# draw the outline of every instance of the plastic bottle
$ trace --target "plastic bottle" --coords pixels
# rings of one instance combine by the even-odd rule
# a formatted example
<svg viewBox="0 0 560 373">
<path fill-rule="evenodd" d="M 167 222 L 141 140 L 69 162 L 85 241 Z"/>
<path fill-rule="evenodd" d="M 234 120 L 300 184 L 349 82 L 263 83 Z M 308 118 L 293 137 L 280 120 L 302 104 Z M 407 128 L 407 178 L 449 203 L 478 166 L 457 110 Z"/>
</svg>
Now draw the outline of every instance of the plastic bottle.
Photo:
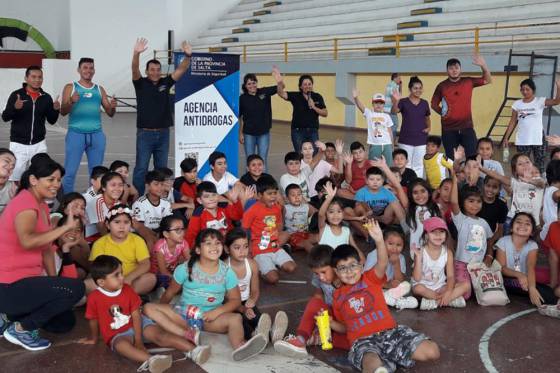
<svg viewBox="0 0 560 373">
<path fill-rule="evenodd" d="M 316 322 L 319 332 L 321 342 L 321 346 L 323 350 L 329 350 L 333 348 L 331 341 L 331 332 L 329 315 L 327 310 L 325 310 L 320 313 L 320 315 L 316 317 Z"/>
<path fill-rule="evenodd" d="M 441 117 L 446 116 L 446 115 L 448 111 L 448 106 L 446 101 L 445 98 L 442 98 L 441 103 Z"/>
<path fill-rule="evenodd" d="M 506 143 L 503 148 L 502 158 L 503 162 L 508 162 L 509 160 L 510 153 L 509 151 L 509 147 L 507 143 Z"/>
<path fill-rule="evenodd" d="M 178 305 L 176 308 L 185 320 L 189 326 L 202 330 L 203 326 L 203 322 L 202 317 L 203 313 L 199 307 L 191 305 L 182 306 Z"/>
</svg>

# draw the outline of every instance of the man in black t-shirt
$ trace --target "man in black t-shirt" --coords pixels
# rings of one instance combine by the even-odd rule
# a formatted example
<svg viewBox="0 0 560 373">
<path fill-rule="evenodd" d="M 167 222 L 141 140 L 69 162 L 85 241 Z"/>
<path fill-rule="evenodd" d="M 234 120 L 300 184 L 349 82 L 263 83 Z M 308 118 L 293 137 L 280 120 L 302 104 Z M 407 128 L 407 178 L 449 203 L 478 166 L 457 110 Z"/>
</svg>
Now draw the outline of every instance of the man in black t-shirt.
<svg viewBox="0 0 560 373">
<path fill-rule="evenodd" d="M 133 184 L 142 196 L 145 186 L 144 180 L 152 154 L 154 159 L 154 168 L 166 168 L 169 155 L 169 127 L 173 126 L 171 108 L 169 100 L 169 91 L 176 81 L 180 79 L 189 67 L 192 51 L 192 47 L 185 41 L 181 44 L 185 57 L 172 74 L 161 78 L 161 63 L 155 59 L 149 60 L 146 65 L 146 77 L 142 77 L 139 67 L 140 54 L 147 49 L 147 40 L 143 38 L 138 38 L 135 44 L 132 61 L 132 79 L 136 94 L 137 102 L 137 126 L 136 149 L 136 160 L 133 175 Z"/>
<path fill-rule="evenodd" d="M 313 92 L 313 79 L 311 75 L 301 75 L 299 78 L 299 91 L 295 92 L 286 92 L 283 88 L 278 90 L 278 95 L 292 104 L 293 108 L 293 112 L 291 126 L 291 137 L 294 151 L 301 152 L 301 143 L 309 141 L 314 144 L 319 138 L 318 130 L 319 128 L 319 116 L 323 117 L 327 117 L 328 113 L 323 98 L 320 94 Z"/>
<path fill-rule="evenodd" d="M 270 141 L 270 131 L 272 124 L 272 120 L 271 97 L 276 94 L 278 90 L 278 86 L 284 84 L 280 73 L 276 74 L 277 68 L 273 68 L 273 76 L 277 82 L 277 86 L 258 88 L 258 82 L 255 74 L 249 73 L 244 76 L 242 88 L 243 93 L 240 97 L 239 105 L 239 142 L 244 145 L 246 158 L 253 154 L 257 154 L 263 159 L 265 168 L 267 165 L 267 159 Z"/>
</svg>

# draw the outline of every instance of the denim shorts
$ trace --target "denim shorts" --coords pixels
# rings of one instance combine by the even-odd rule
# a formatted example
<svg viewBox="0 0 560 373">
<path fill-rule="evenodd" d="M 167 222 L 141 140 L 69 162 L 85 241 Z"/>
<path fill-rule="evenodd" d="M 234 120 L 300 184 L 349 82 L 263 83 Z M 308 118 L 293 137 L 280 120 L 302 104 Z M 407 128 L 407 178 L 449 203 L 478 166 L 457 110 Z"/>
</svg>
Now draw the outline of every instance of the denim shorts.
<svg viewBox="0 0 560 373">
<path fill-rule="evenodd" d="M 114 346 L 114 342 L 115 344 L 116 340 L 122 337 L 132 337 L 133 342 L 134 344 L 134 328 L 131 326 L 130 328 L 123 332 L 119 333 L 114 336 L 113 337 L 110 342 L 110 346 L 112 351 L 115 351 Z M 142 315 L 142 330 L 143 330 L 147 327 L 152 325 L 156 325 L 156 323 L 145 315 Z M 143 335 L 143 340 L 144 342 L 148 342 L 144 337 Z"/>
</svg>

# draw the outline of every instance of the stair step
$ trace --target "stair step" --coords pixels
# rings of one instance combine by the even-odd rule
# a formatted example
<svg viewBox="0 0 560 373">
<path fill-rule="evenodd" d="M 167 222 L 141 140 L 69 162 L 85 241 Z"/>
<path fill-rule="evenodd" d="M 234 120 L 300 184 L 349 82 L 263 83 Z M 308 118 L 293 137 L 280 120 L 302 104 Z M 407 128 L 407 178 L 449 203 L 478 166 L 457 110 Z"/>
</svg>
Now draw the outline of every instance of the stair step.
<svg viewBox="0 0 560 373">
<path fill-rule="evenodd" d="M 222 43 L 232 43 L 239 42 L 239 38 L 235 37 L 226 37 L 221 40 Z"/>
<path fill-rule="evenodd" d="M 248 19 L 243 21 L 243 25 L 257 24 L 261 22 L 260 19 Z"/>
<path fill-rule="evenodd" d="M 217 53 L 226 52 L 228 51 L 227 47 L 210 47 L 209 50 L 210 53 Z"/>
<path fill-rule="evenodd" d="M 410 34 L 400 34 L 399 36 L 398 34 L 399 40 L 400 41 L 413 41 L 414 39 L 414 35 Z M 395 42 L 397 38 L 397 35 L 387 35 L 383 36 L 383 42 Z"/>
<path fill-rule="evenodd" d="M 234 34 L 247 33 L 251 32 L 249 28 L 241 27 L 243 28 L 238 28 L 232 29 L 232 33 Z"/>
<path fill-rule="evenodd" d="M 261 10 L 253 12 L 253 16 L 261 16 L 271 14 L 271 11 L 269 10 Z"/>
<path fill-rule="evenodd" d="M 415 9 L 411 11 L 410 15 L 413 16 L 431 14 L 435 14 L 442 13 L 442 8 L 438 7 L 431 7 L 429 8 Z"/>
<path fill-rule="evenodd" d="M 397 29 L 405 29 L 412 28 L 427 27 L 428 25 L 428 21 L 410 21 L 408 22 L 402 22 L 397 24 Z"/>
<path fill-rule="evenodd" d="M 279 5 L 283 4 L 282 3 L 281 1 L 271 1 L 266 3 L 262 6 L 265 7 L 271 7 Z"/>
<path fill-rule="evenodd" d="M 395 48 L 385 47 L 378 47 L 374 48 L 369 48 L 368 51 L 368 56 L 372 56 L 389 55 L 396 55 L 396 50 Z"/>
</svg>

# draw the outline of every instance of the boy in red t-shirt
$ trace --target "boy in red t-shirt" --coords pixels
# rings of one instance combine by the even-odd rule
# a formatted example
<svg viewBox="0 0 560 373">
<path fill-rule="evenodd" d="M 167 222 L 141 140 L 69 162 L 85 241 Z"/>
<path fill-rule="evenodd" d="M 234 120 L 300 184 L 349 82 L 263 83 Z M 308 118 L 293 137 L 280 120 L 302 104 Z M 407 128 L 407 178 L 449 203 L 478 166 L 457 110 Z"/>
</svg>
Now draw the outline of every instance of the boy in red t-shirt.
<svg viewBox="0 0 560 373">
<path fill-rule="evenodd" d="M 229 196 L 235 203 L 229 204 L 225 207 L 220 207 L 218 202 L 219 198 L 215 184 L 208 181 L 202 181 L 197 188 L 197 202 L 201 205 L 196 207 L 192 215 L 185 233 L 185 239 L 191 248 L 194 247 L 196 237 L 200 231 L 209 228 L 215 229 L 221 232 L 224 236 L 233 228 L 232 221 L 238 221 L 242 219 L 244 201 L 238 201 L 239 188 L 234 188 L 229 191 Z M 243 194 L 245 194 L 250 191 L 244 191 Z"/>
<path fill-rule="evenodd" d="M 355 140 L 350 146 L 351 154 L 345 153 L 343 157 L 344 157 L 345 166 L 344 171 L 344 176 L 347 187 L 338 189 L 337 196 L 353 200 L 356 192 L 366 184 L 366 170 L 373 165 L 372 161 L 368 160 L 363 144 Z"/>
<path fill-rule="evenodd" d="M 170 347 L 185 352 L 186 357 L 191 359 L 198 364 L 202 364 L 208 360 L 211 350 L 210 346 L 197 346 L 185 338 L 166 332 L 152 321 L 141 313 L 141 299 L 128 284 L 125 284 L 122 269 L 122 263 L 117 258 L 106 255 L 100 255 L 93 262 L 91 266 L 91 275 L 98 288 L 88 295 L 85 317 L 89 320 L 91 337 L 80 339 L 80 343 L 93 345 L 97 343 L 100 330 L 104 342 L 114 351 L 128 359 L 142 363 L 138 371 L 163 372 L 172 366 L 172 355 L 150 355 L 145 348 L 144 341 L 150 341 L 161 347 Z"/>
<path fill-rule="evenodd" d="M 265 281 L 271 284 L 277 283 L 279 279 L 279 275 L 277 267 L 289 273 L 295 272 L 296 264 L 291 257 L 281 246 L 287 242 L 289 238 L 289 232 L 283 231 L 282 208 L 277 202 L 278 197 L 278 185 L 272 177 L 266 176 L 262 176 L 256 183 L 258 201 L 249 208 L 243 216 L 242 225 L 243 229 L 250 231 L 252 256 L 258 264 L 259 270 L 263 276 Z"/>
<path fill-rule="evenodd" d="M 383 294 L 383 285 L 386 281 L 386 268 L 388 264 L 388 255 L 383 238 L 383 234 L 377 222 L 372 219 L 367 225 L 370 236 L 374 239 L 377 249 L 378 261 L 374 267 L 362 274 L 362 266 L 357 250 L 349 245 L 342 245 L 335 249 L 332 255 L 332 265 L 343 286 L 335 290 L 333 297 L 333 306 L 334 318 L 331 322 L 331 329 L 340 333 L 347 333 L 347 337 L 352 346 L 348 355 L 348 359 L 355 368 L 363 372 L 375 372 L 380 368 L 387 372 L 394 372 L 398 365 L 408 368 L 412 367 L 415 361 L 427 361 L 439 359 L 439 349 L 437 345 L 422 333 L 418 333 L 406 326 L 397 324 L 390 313 Z"/>
</svg>

